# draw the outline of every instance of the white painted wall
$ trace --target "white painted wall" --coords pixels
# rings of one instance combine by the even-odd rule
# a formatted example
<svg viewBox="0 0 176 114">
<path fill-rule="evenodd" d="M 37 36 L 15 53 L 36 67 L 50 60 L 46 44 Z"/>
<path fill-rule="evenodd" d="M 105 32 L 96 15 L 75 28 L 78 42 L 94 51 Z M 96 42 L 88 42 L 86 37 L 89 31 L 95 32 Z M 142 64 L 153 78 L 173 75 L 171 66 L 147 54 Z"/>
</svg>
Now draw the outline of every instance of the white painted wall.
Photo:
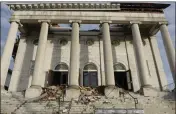
<svg viewBox="0 0 176 114">
<path fill-rule="evenodd" d="M 41 75 L 41 79 L 38 83 L 43 87 L 47 85 L 47 78 L 49 71 L 50 70 L 54 70 L 57 64 L 61 63 L 62 62 L 66 63 L 69 68 L 70 54 L 70 44 L 71 44 L 70 40 L 71 36 L 65 36 L 57 34 L 53 35 L 49 35 L 46 48 L 46 53 L 42 56 L 45 58 L 44 63 L 43 70 L 40 75 Z M 97 36 L 80 36 L 80 75 L 82 78 L 83 74 L 83 69 L 86 64 L 90 62 L 94 63 L 97 67 L 98 75 L 98 85 L 105 85 L 104 63 L 102 39 Z M 116 39 L 120 40 L 120 45 L 116 46 L 112 46 L 113 60 L 114 64 L 118 62 L 119 62 L 125 65 L 126 69 L 127 70 L 131 70 L 133 85 L 134 91 L 138 91 L 140 88 L 140 82 L 136 65 L 135 55 L 134 53 L 133 44 L 131 43 L 132 37 L 130 36 L 112 36 L 111 38 L 112 40 Z M 23 65 L 20 75 L 20 85 L 18 90 L 24 90 L 29 87 L 30 87 L 32 77 L 30 74 L 30 70 L 31 60 L 35 60 L 35 58 L 37 47 L 32 43 L 36 36 L 29 36 L 26 41 L 27 45 L 25 55 L 25 59 L 22 61 Z M 149 40 L 145 39 L 146 44 L 144 47 L 145 55 L 146 59 L 148 62 L 148 69 L 150 77 L 150 82 L 153 87 L 158 88 L 159 88 L 158 78 L 157 75 L 152 53 L 151 48 L 149 44 Z M 166 80 L 165 75 L 162 70 L 163 69 L 159 70 L 159 74 L 163 74 L 161 79 L 163 83 L 164 84 Z M 67 39 L 68 41 L 67 45 L 61 46 L 60 43 L 59 43 L 61 39 Z M 94 40 L 94 44 L 92 46 L 88 46 L 86 43 L 87 39 L 91 39 Z M 161 64 L 162 62 L 161 60 L 157 60 L 158 64 L 157 64 L 159 68 L 162 68 Z M 155 53 L 155 57 L 159 57 L 159 53 Z M 155 45 L 154 49 L 157 50 L 156 47 Z M 79 83 L 82 85 L 82 82 Z"/>
</svg>

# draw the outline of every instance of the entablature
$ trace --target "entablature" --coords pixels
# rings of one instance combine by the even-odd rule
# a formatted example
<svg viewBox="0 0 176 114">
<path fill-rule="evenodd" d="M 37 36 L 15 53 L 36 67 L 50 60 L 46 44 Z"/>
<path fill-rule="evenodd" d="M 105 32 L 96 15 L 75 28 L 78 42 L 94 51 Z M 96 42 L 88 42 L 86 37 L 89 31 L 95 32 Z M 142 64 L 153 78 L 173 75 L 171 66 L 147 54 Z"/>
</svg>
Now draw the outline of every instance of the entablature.
<svg viewBox="0 0 176 114">
<path fill-rule="evenodd" d="M 16 11 L 20 10 L 23 11 L 29 10 L 38 11 L 43 10 L 41 11 L 46 10 L 46 11 L 49 10 L 57 11 L 55 10 L 64 11 L 69 11 L 67 10 L 74 11 L 88 11 L 93 10 L 97 11 L 98 9 L 98 11 L 111 10 L 120 10 L 120 4 L 118 3 L 112 3 L 114 4 L 110 3 L 27 3 L 29 4 L 21 3 L 22 4 L 18 3 L 16 4 L 12 3 L 8 3 L 9 8 Z"/>
</svg>

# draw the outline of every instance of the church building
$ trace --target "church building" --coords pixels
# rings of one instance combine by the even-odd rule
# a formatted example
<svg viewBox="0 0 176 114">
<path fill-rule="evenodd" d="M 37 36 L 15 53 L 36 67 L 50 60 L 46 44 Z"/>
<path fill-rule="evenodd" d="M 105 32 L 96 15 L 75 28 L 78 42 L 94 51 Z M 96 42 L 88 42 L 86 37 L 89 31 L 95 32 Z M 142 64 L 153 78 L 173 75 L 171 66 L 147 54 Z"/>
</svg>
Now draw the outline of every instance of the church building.
<svg viewBox="0 0 176 114">
<path fill-rule="evenodd" d="M 20 39 L 9 86 L 8 91 L 16 92 L 25 90 L 25 98 L 33 98 L 41 95 L 42 87 L 66 85 L 67 87 L 66 96 L 74 97 L 79 96 L 80 93 L 79 86 L 90 87 L 94 88 L 100 86 L 105 86 L 104 92 L 106 96 L 110 97 L 114 96 L 118 97 L 119 87 L 132 92 L 142 91 L 144 96 L 154 96 L 156 91 L 161 91 L 166 90 L 167 81 L 162 62 L 157 42 L 156 34 L 160 31 L 162 35 L 162 39 L 164 44 L 173 78 L 175 81 L 175 51 L 168 30 L 168 22 L 165 17 L 163 10 L 169 6 L 169 4 L 149 3 L 135 3 L 99 2 L 63 2 L 39 3 L 8 3 L 9 8 L 14 11 L 10 19 L 11 26 L 10 27 L 9 32 L 2 56 L 1 57 L 1 86 L 5 85 L 8 70 L 17 32 L 20 31 Z M 79 29 L 85 24 L 98 24 L 99 28 L 90 30 L 83 30 Z M 68 24 L 68 27 L 62 27 L 61 24 Z M 115 88 L 114 92 L 109 92 Z"/>
</svg>

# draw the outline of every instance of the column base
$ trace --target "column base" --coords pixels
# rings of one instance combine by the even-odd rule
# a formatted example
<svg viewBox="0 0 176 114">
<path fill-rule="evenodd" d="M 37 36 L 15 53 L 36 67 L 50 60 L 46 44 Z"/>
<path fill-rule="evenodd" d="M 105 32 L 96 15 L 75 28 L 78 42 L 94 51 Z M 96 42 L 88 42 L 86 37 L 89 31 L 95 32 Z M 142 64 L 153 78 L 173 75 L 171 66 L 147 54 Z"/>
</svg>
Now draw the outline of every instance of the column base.
<svg viewBox="0 0 176 114">
<path fill-rule="evenodd" d="M 32 86 L 26 90 L 25 94 L 25 98 L 35 98 L 40 96 L 42 92 L 42 88 L 39 86 Z"/>
<path fill-rule="evenodd" d="M 105 96 L 109 98 L 118 98 L 119 96 L 119 89 L 115 86 L 109 86 L 105 87 L 105 91 L 104 89 L 105 93 Z"/>
<path fill-rule="evenodd" d="M 157 90 L 151 86 L 143 86 L 141 89 L 143 95 L 147 97 L 157 97 L 159 95 L 158 90 Z"/>
<path fill-rule="evenodd" d="M 80 95 L 80 91 L 79 86 L 70 86 L 70 87 L 66 89 L 66 93 L 65 100 L 67 101 L 71 101 L 71 99 L 78 99 Z"/>
</svg>

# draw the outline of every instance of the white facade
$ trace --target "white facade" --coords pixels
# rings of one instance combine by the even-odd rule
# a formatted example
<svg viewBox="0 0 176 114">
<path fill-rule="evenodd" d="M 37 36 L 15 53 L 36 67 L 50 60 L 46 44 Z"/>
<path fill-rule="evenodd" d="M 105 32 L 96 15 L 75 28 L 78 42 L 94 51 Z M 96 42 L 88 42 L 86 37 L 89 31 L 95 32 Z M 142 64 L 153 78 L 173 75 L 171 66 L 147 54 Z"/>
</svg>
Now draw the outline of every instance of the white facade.
<svg viewBox="0 0 176 114">
<path fill-rule="evenodd" d="M 49 35 L 48 37 L 47 44 L 44 57 L 44 65 L 42 70 L 41 68 L 41 76 L 39 84 L 44 88 L 47 84 L 47 78 L 49 71 L 50 70 L 54 70 L 56 66 L 60 63 L 66 63 L 69 68 L 70 56 L 70 35 L 64 35 L 56 34 L 54 35 Z M 98 86 L 105 85 L 104 63 L 103 59 L 102 38 L 96 35 L 94 36 L 86 35 L 88 36 L 83 35 L 85 36 L 80 36 L 80 77 L 83 76 L 83 70 L 85 65 L 89 63 L 92 63 L 96 65 L 98 73 Z M 113 60 L 113 64 L 120 63 L 121 63 L 125 66 L 126 70 L 131 70 L 131 74 L 132 78 L 134 91 L 138 91 L 140 88 L 140 80 L 137 72 L 135 56 L 132 41 L 132 36 L 128 36 L 124 37 L 123 35 L 117 35 L 115 36 L 111 36 L 111 40 L 116 39 L 120 40 L 120 45 L 112 45 Z M 148 69 L 146 69 L 149 73 L 150 80 L 150 84 L 155 88 L 160 89 L 159 80 L 163 81 L 162 82 L 162 86 L 167 85 L 167 82 L 162 63 L 161 58 L 159 54 L 159 50 L 157 46 L 156 37 L 153 37 L 153 39 L 151 39 L 151 44 L 150 43 L 148 38 L 144 38 L 146 43 L 144 46 L 145 58 L 148 65 Z M 20 72 L 19 71 L 20 81 L 18 91 L 26 90 L 31 85 L 31 81 L 30 81 L 32 76 L 30 72 L 31 72 L 31 61 L 33 60 L 35 61 L 36 52 L 37 48 L 37 45 L 33 44 L 33 41 L 36 40 L 37 36 L 33 35 L 31 36 L 27 36 L 23 42 L 20 42 L 19 48 L 17 53 L 20 53 L 17 57 L 19 56 L 20 58 L 20 61 L 22 65 Z M 86 40 L 90 39 L 94 41 L 94 44 L 90 46 L 86 44 Z M 69 42 L 65 45 L 60 44 L 60 40 L 61 40 L 64 39 L 68 41 Z M 158 66 L 156 66 L 154 62 L 154 57 L 156 56 L 157 58 L 157 62 Z M 158 78 L 157 74 L 157 69 L 161 77 Z M 154 45 L 153 50 L 152 50 L 151 46 L 153 43 Z M 15 74 L 13 74 L 12 78 L 16 78 Z M 22 53 L 19 52 L 20 50 L 25 52 Z M 156 52 L 152 54 L 152 51 Z M 19 58 L 15 58 L 18 60 Z M 82 83 L 80 80 L 80 84 Z M 91 32 L 88 33 L 91 34 Z"/>
<path fill-rule="evenodd" d="M 36 97 L 41 94 L 41 87 L 49 86 L 49 81 L 51 76 L 51 71 L 54 71 L 56 66 L 61 63 L 65 64 L 68 68 L 68 85 L 72 86 L 71 89 L 78 89 L 78 86 L 83 86 L 83 73 L 84 69 L 87 64 L 92 64 L 96 66 L 98 86 L 106 86 L 112 89 L 116 84 L 113 67 L 118 64 L 122 64 L 124 71 L 128 71 L 128 76 L 131 76 L 131 82 L 128 77 L 128 84 L 132 83 L 133 92 L 143 89 L 144 94 L 153 94 L 152 92 L 148 92 L 148 88 L 161 91 L 167 89 L 163 86 L 167 85 L 167 82 L 157 44 L 155 34 L 161 29 L 166 50 L 170 66 L 175 67 L 173 63 L 175 64 L 173 47 L 166 27 L 167 22 L 161 9 L 157 9 L 157 12 L 147 11 L 140 12 L 136 10 L 129 12 L 118 6 L 122 5 L 117 3 L 95 4 L 97 3 L 89 4 L 85 3 L 71 4 L 58 4 L 9 4 L 10 8 L 15 11 L 10 20 L 12 23 L 8 38 L 1 61 L 3 66 L 1 76 L 1 84 L 2 86 L 6 78 L 5 75 L 10 62 L 7 58 L 11 56 L 12 49 L 14 41 L 14 35 L 19 27 L 21 33 L 21 37 L 13 71 L 9 89 L 11 91 L 19 91 L 26 90 L 27 97 Z M 100 24 L 100 31 L 83 31 L 79 30 L 79 24 Z M 55 28 L 51 25 L 54 23 L 61 24 L 72 24 L 72 31 L 67 32 L 59 31 L 63 27 L 54 27 L 58 30 L 54 32 L 50 29 Z M 117 26 L 116 31 L 112 31 L 110 25 L 112 24 L 121 25 L 120 30 Z M 39 42 L 37 45 L 33 43 L 37 38 Z M 64 45 L 59 42 L 63 41 L 67 43 Z M 34 96 L 30 96 L 34 91 L 35 95 Z M 105 95 L 108 90 L 105 89 Z M 88 44 L 93 42 L 93 44 L 89 45 Z M 174 75 L 174 70 L 171 71 Z"/>
</svg>

